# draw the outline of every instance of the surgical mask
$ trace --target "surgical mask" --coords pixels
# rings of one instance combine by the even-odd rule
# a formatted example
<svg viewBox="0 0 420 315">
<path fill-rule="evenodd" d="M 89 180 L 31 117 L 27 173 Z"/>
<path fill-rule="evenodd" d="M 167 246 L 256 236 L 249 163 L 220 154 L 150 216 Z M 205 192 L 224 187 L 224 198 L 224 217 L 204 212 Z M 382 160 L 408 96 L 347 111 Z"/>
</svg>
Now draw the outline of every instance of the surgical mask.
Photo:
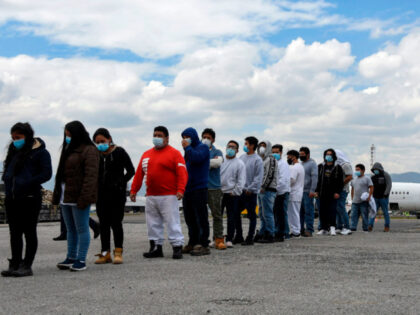
<svg viewBox="0 0 420 315">
<path fill-rule="evenodd" d="M 229 157 L 234 157 L 236 153 L 236 152 L 235 150 L 231 148 L 227 148 L 226 151 L 226 155 Z"/>
<path fill-rule="evenodd" d="M 333 157 L 330 155 L 326 155 L 325 158 L 326 162 L 333 162 Z"/>
<path fill-rule="evenodd" d="M 307 160 L 307 157 L 305 156 L 300 156 L 299 159 L 303 162 Z"/>
<path fill-rule="evenodd" d="M 244 146 L 243 149 L 244 152 L 248 153 L 249 152 L 249 148 L 246 146 Z"/>
<path fill-rule="evenodd" d="M 101 144 L 97 144 L 97 149 L 101 152 L 106 152 L 109 148 L 109 144 L 107 143 L 99 143 Z"/>
<path fill-rule="evenodd" d="M 292 166 L 293 160 L 289 158 L 288 160 L 287 158 L 287 162 L 290 166 L 291 164 Z"/>
<path fill-rule="evenodd" d="M 277 160 L 280 160 L 281 159 L 281 155 L 278 153 L 273 153 L 273 157 Z"/>
<path fill-rule="evenodd" d="M 259 149 L 259 153 L 260 155 L 264 155 L 266 151 L 266 148 L 264 147 L 260 147 Z"/>
<path fill-rule="evenodd" d="M 375 170 L 372 172 L 376 175 L 379 175 L 380 173 L 380 171 L 379 170 Z"/>
<path fill-rule="evenodd" d="M 13 146 L 14 144 L 15 148 L 19 150 L 20 149 L 25 145 L 25 138 L 17 140 L 15 140 L 13 142 Z"/>
<path fill-rule="evenodd" d="M 163 138 L 159 137 L 153 137 L 153 144 L 156 148 L 160 148 L 163 147 Z"/>
<path fill-rule="evenodd" d="M 361 176 L 361 172 L 359 171 L 357 171 L 354 173 L 356 177 L 360 177 Z"/>
<path fill-rule="evenodd" d="M 72 143 L 71 142 L 71 137 L 66 136 L 65 138 L 65 142 L 68 144 Z"/>
<path fill-rule="evenodd" d="M 212 144 L 211 140 L 209 139 L 202 139 L 202 143 L 206 145 L 210 148 Z"/>
<path fill-rule="evenodd" d="M 191 138 L 185 138 L 185 139 L 188 143 L 190 146 L 192 142 Z"/>
</svg>

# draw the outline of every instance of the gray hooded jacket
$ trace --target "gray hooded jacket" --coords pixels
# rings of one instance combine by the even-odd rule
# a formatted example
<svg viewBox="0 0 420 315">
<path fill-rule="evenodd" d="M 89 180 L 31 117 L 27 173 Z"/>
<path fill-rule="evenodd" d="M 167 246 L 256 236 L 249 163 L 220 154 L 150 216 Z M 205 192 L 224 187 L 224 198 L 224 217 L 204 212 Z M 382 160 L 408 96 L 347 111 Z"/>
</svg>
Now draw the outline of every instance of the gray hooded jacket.
<svg viewBox="0 0 420 315">
<path fill-rule="evenodd" d="M 270 190 L 274 192 L 276 191 L 277 184 L 278 168 L 278 164 L 276 160 L 273 156 L 271 152 L 272 150 L 272 146 L 271 142 L 267 140 L 264 140 L 259 143 L 265 143 L 266 145 L 264 154 L 260 154 L 260 146 L 258 149 L 258 154 L 263 160 L 264 172 L 262 184 L 261 188 L 265 190 Z"/>
<path fill-rule="evenodd" d="M 379 199 L 384 198 L 388 198 L 392 188 L 392 180 L 390 175 L 386 172 L 385 171 L 381 163 L 377 162 L 375 162 L 371 170 L 373 174 L 375 170 L 379 171 L 378 175 L 374 174 L 371 178 L 374 185 L 374 192 L 373 194 L 374 198 L 378 198 Z"/>
</svg>

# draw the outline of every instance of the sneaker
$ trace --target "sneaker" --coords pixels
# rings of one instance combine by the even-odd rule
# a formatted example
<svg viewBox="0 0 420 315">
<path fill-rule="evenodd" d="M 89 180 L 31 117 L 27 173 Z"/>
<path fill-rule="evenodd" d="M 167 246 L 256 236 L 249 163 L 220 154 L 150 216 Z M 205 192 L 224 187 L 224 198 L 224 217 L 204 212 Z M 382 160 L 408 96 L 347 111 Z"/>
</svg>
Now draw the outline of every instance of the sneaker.
<svg viewBox="0 0 420 315">
<path fill-rule="evenodd" d="M 237 244 L 242 244 L 240 243 L 244 242 L 244 238 L 241 236 L 239 237 L 235 237 L 232 242 L 234 245 Z"/>
<path fill-rule="evenodd" d="M 182 250 L 182 253 L 186 254 L 191 253 L 192 249 L 193 251 L 193 246 L 191 245 L 185 245 Z"/>
<path fill-rule="evenodd" d="M 78 271 L 82 271 L 87 269 L 86 264 L 86 263 L 79 260 L 76 260 L 72 266 L 71 265 L 70 270 L 74 272 Z"/>
<path fill-rule="evenodd" d="M 173 254 L 172 258 L 175 259 L 182 259 L 183 257 L 182 250 L 182 246 L 174 246 L 173 249 Z"/>
<path fill-rule="evenodd" d="M 227 241 L 226 244 L 227 248 L 233 248 L 233 243 L 231 241 Z"/>
<path fill-rule="evenodd" d="M 331 226 L 330 229 L 330 235 L 332 236 L 336 236 L 337 235 L 336 232 L 335 227 Z"/>
<path fill-rule="evenodd" d="M 299 233 L 300 234 L 295 234 L 291 233 L 290 236 L 291 239 L 297 239 L 301 238 L 301 234 Z"/>
<path fill-rule="evenodd" d="M 243 246 L 249 246 L 254 245 L 253 237 L 248 237 L 240 244 Z"/>
<path fill-rule="evenodd" d="M 358 230 L 356 228 L 352 228 L 350 229 L 352 232 L 356 232 Z"/>
<path fill-rule="evenodd" d="M 336 228 L 336 232 L 337 234 L 341 234 L 341 231 L 344 230 L 340 228 Z"/>
<path fill-rule="evenodd" d="M 209 245 L 210 248 L 214 248 L 215 246 L 215 242 L 213 241 L 211 241 Z"/>
<path fill-rule="evenodd" d="M 70 269 L 72 265 L 77 261 L 73 259 L 66 258 L 64 261 L 57 264 L 58 269 L 62 270 L 66 270 Z"/>
<path fill-rule="evenodd" d="M 65 234 L 60 234 L 60 235 L 52 239 L 55 241 L 63 241 L 67 240 L 67 235 Z"/>
<path fill-rule="evenodd" d="M 190 254 L 193 256 L 199 256 L 208 255 L 210 254 L 210 250 L 209 247 L 204 247 L 201 245 L 196 245 L 193 250 L 192 250 Z"/>
<path fill-rule="evenodd" d="M 340 234 L 343 235 L 348 235 L 352 234 L 352 231 L 348 229 L 345 228 L 341 230 Z"/>
<path fill-rule="evenodd" d="M 327 235 L 328 233 L 328 232 L 324 230 L 321 230 L 315 234 L 320 235 Z"/>
</svg>

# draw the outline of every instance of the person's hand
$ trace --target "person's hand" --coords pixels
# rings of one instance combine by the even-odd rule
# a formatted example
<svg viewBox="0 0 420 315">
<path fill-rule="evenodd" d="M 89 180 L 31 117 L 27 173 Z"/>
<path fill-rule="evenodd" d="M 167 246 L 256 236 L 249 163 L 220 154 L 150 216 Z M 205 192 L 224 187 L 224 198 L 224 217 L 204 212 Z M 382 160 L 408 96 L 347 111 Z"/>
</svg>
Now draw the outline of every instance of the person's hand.
<svg viewBox="0 0 420 315">
<path fill-rule="evenodd" d="M 132 202 L 136 202 L 136 194 L 130 194 L 130 199 Z"/>
<path fill-rule="evenodd" d="M 336 193 L 334 195 L 334 199 L 339 199 L 340 195 Z"/>
<path fill-rule="evenodd" d="M 314 198 L 316 195 L 316 193 L 312 192 L 310 192 L 309 195 L 310 198 Z"/>
<path fill-rule="evenodd" d="M 370 202 L 371 198 L 370 196 L 369 196 L 366 201 L 369 202 Z"/>
<path fill-rule="evenodd" d="M 180 192 L 177 192 L 177 196 L 176 194 L 178 200 L 181 200 L 183 198 L 184 194 Z"/>
<path fill-rule="evenodd" d="M 185 148 L 191 144 L 185 139 L 183 139 L 181 143 L 183 147 L 184 148 Z"/>
<path fill-rule="evenodd" d="M 248 195 L 252 195 L 252 192 L 248 191 L 245 191 L 245 194 Z"/>
<path fill-rule="evenodd" d="M 318 198 L 319 196 L 319 195 L 316 191 L 314 194 L 314 198 Z"/>
</svg>

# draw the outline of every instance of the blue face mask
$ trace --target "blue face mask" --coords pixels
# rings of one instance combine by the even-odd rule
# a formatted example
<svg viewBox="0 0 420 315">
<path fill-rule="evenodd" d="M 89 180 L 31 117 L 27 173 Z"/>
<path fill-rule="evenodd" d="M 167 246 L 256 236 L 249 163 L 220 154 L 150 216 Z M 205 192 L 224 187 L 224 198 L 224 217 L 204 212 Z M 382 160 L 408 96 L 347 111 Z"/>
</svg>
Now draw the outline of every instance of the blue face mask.
<svg viewBox="0 0 420 315">
<path fill-rule="evenodd" d="M 361 176 L 361 172 L 359 171 L 357 171 L 354 173 L 356 177 L 360 177 Z"/>
<path fill-rule="evenodd" d="M 189 144 L 190 146 L 192 142 L 191 138 L 185 138 L 185 139 Z"/>
<path fill-rule="evenodd" d="M 109 148 L 109 144 L 107 143 L 101 143 L 97 145 L 97 149 L 101 152 L 106 152 Z"/>
<path fill-rule="evenodd" d="M 243 149 L 244 152 L 248 153 L 249 152 L 249 148 L 246 146 L 244 146 Z"/>
<path fill-rule="evenodd" d="M 19 150 L 20 149 L 25 145 L 25 138 L 21 139 L 13 141 L 13 146 L 14 144 L 15 148 Z"/>
<path fill-rule="evenodd" d="M 66 136 L 65 138 L 65 142 L 68 144 L 72 143 L 71 142 L 71 137 Z"/>
<path fill-rule="evenodd" d="M 326 162 L 333 162 L 333 157 L 330 155 L 326 155 L 325 158 Z"/>
<path fill-rule="evenodd" d="M 380 173 L 380 171 L 379 170 L 375 170 L 372 172 L 376 175 L 379 175 Z"/>
<path fill-rule="evenodd" d="M 153 137 L 153 144 L 156 148 L 160 148 L 163 147 L 163 138 L 157 137 Z"/>
<path fill-rule="evenodd" d="M 227 156 L 230 157 L 234 157 L 236 153 L 236 152 L 235 150 L 231 148 L 227 148 L 226 153 Z"/>
<path fill-rule="evenodd" d="M 277 160 L 280 160 L 281 159 L 281 155 L 278 153 L 273 153 L 273 157 Z"/>
</svg>

